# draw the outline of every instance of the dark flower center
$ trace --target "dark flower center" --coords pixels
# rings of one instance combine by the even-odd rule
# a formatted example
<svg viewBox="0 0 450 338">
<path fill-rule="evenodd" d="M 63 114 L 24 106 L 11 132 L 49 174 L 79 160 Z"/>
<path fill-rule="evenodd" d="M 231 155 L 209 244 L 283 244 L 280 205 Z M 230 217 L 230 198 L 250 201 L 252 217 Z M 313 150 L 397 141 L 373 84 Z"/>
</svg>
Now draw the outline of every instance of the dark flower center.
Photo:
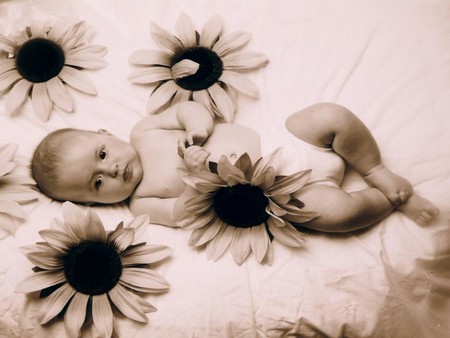
<svg viewBox="0 0 450 338">
<path fill-rule="evenodd" d="M 226 187 L 220 188 L 214 196 L 213 206 L 218 217 L 228 224 L 238 227 L 245 228 L 258 225 L 263 223 L 269 218 L 269 214 L 265 210 L 268 204 L 268 200 L 261 188 L 250 185 L 237 184 L 237 185 L 230 187 Z"/>
<path fill-rule="evenodd" d="M 58 75 L 64 66 L 65 56 L 63 49 L 59 45 L 52 41 L 44 38 L 34 38 L 29 40 L 19 47 L 16 57 L 16 66 L 20 75 L 31 82 L 36 83 L 45 82 Z"/>
<path fill-rule="evenodd" d="M 201 47 L 195 47 L 183 50 L 173 58 L 172 66 L 185 59 L 191 60 L 199 64 L 199 68 L 195 74 L 185 77 L 175 79 L 175 82 L 181 87 L 187 90 L 194 91 L 202 90 L 208 88 L 219 80 L 223 70 L 223 63 L 220 57 L 213 51 L 207 48 Z"/>
<path fill-rule="evenodd" d="M 112 289 L 118 282 L 122 272 L 122 268 L 121 259 L 113 247 L 101 242 L 96 242 L 86 241 L 70 249 L 68 253 L 64 258 L 64 268 L 66 277 L 70 285 L 79 292 L 90 295 L 96 295 L 105 293 Z"/>
</svg>

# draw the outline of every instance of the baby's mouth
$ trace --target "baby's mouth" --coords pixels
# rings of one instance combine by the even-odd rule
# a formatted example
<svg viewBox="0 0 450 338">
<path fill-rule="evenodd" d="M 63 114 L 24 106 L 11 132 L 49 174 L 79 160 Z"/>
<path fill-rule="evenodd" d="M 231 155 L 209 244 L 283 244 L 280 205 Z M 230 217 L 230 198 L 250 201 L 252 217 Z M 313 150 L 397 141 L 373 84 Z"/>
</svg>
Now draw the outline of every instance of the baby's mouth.
<svg viewBox="0 0 450 338">
<path fill-rule="evenodd" d="M 124 182 L 128 182 L 127 181 L 130 175 L 129 166 L 130 165 L 127 165 L 124 170 L 123 175 Z"/>
</svg>

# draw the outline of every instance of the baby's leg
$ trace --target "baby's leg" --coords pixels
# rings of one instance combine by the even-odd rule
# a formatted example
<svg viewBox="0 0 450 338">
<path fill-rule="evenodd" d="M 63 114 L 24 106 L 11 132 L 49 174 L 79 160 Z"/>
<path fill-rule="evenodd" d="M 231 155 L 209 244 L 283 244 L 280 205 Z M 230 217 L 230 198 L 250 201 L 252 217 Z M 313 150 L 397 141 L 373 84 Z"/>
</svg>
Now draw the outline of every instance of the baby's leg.
<svg viewBox="0 0 450 338">
<path fill-rule="evenodd" d="M 434 206 L 431 202 L 424 198 L 414 193 L 406 202 L 398 206 L 397 210 L 404 214 L 413 221 L 418 224 L 423 226 L 428 224 L 433 218 L 439 214 L 439 209 Z"/>
<path fill-rule="evenodd" d="M 320 103 L 299 111 L 288 118 L 286 125 L 289 131 L 298 138 L 315 145 L 325 147 L 330 147 L 358 172 L 365 177 L 368 183 L 382 191 L 392 203 L 397 204 L 404 202 L 412 195 L 413 189 L 408 181 L 386 169 L 382 164 L 380 152 L 377 144 L 371 133 L 361 120 L 346 108 L 332 103 Z"/>
<path fill-rule="evenodd" d="M 303 223 L 293 223 L 299 226 L 325 232 L 350 232 L 368 227 L 378 222 L 391 213 L 394 209 L 392 204 L 381 191 L 375 188 L 370 188 L 356 192 L 348 193 L 339 188 L 322 185 L 311 185 L 301 191 L 297 198 L 301 200 L 305 205 L 303 210 L 308 211 L 317 212 L 320 216 L 310 221 Z"/>
</svg>

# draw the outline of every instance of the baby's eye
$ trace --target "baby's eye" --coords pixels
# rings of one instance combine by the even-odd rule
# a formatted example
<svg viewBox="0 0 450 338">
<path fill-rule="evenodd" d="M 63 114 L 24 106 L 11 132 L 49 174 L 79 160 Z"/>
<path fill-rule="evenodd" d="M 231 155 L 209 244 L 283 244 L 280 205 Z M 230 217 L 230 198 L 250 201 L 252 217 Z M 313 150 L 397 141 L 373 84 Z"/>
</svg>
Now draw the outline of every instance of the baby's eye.
<svg viewBox="0 0 450 338">
<path fill-rule="evenodd" d="M 106 158 L 107 154 L 105 150 L 104 149 L 103 147 L 100 151 L 99 155 L 100 159 L 104 160 Z"/>
<path fill-rule="evenodd" d="M 103 178 L 99 177 L 95 180 L 95 189 L 97 190 L 101 187 L 103 182 L 102 183 L 102 179 Z"/>
</svg>

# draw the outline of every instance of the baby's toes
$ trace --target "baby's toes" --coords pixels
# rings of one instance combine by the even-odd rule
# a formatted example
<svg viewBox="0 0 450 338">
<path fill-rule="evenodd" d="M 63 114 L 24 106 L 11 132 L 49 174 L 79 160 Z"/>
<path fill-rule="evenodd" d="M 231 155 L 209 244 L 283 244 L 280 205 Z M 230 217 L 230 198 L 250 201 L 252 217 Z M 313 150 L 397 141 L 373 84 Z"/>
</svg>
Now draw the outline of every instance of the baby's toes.
<svg viewBox="0 0 450 338">
<path fill-rule="evenodd" d="M 395 205 L 402 203 L 402 201 L 400 195 L 401 194 L 395 193 L 391 193 L 386 196 L 390 201 L 392 203 Z"/>
<path fill-rule="evenodd" d="M 400 191 L 399 194 L 399 200 L 403 203 L 407 201 L 411 196 L 412 195 L 412 191 L 410 190 L 403 190 L 405 191 Z"/>
</svg>

